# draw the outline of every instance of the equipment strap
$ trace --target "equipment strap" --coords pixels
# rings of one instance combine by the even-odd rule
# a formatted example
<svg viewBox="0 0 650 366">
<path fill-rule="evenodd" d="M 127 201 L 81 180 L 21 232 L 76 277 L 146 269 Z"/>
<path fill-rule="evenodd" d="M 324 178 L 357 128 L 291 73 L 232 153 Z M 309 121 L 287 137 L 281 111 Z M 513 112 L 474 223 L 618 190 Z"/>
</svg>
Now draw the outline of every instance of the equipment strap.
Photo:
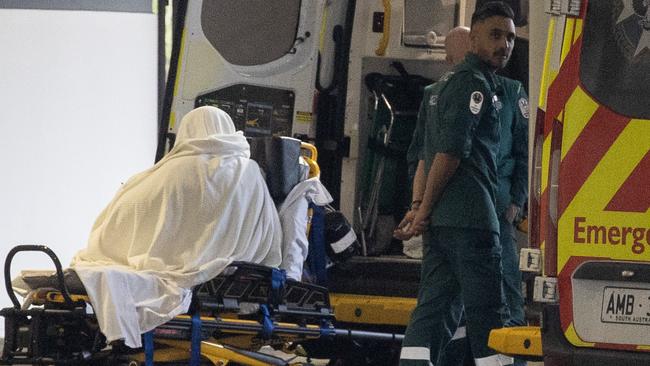
<svg viewBox="0 0 650 366">
<path fill-rule="evenodd" d="M 146 366 L 154 366 L 154 353 L 153 330 L 150 331 L 145 333 L 144 334 L 143 336 L 144 340 L 145 365 Z"/>
<path fill-rule="evenodd" d="M 271 304 L 273 307 L 277 307 L 277 305 L 282 303 L 284 290 L 286 281 L 286 270 L 273 268 L 271 275 Z"/>
<path fill-rule="evenodd" d="M 263 324 L 262 333 L 262 338 L 265 339 L 270 339 L 272 335 L 274 329 L 274 325 L 272 320 L 270 317 L 270 312 L 267 305 L 263 304 L 259 306 L 263 316 L 262 326 Z"/>
<path fill-rule="evenodd" d="M 191 344 L 191 356 L 189 366 L 200 366 L 201 360 L 201 334 L 202 322 L 200 316 L 200 312 L 196 311 L 192 316 Z"/>
</svg>

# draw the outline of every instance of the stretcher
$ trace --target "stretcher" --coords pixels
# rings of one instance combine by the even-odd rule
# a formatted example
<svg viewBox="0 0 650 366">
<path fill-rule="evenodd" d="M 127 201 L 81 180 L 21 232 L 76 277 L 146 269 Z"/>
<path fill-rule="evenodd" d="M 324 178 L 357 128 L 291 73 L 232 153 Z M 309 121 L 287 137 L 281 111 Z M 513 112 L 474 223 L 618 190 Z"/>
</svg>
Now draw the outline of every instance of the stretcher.
<svg viewBox="0 0 650 366">
<path fill-rule="evenodd" d="M 400 348 L 403 318 L 397 328 L 376 328 L 376 322 L 364 318 L 370 313 L 385 319 L 386 311 L 371 310 L 366 302 L 344 294 L 335 297 L 342 317 L 338 324 L 327 287 L 286 279 L 283 271 L 253 263 L 234 262 L 215 278 L 192 289 L 192 302 L 188 313 L 177 317 L 143 335 L 143 348 L 131 349 L 120 341 L 108 343 L 99 326 L 91 303 L 81 282 L 73 271 L 63 269 L 55 253 L 49 247 L 36 245 L 19 245 L 8 253 L 4 264 L 5 287 L 13 306 L 0 310 L 5 323 L 4 345 L 0 359 L 0 365 L 116 365 L 120 366 L 157 365 L 290 365 L 309 364 L 310 357 L 330 359 L 348 359 L 350 345 L 372 343 L 381 348 Z M 11 264 L 15 255 L 22 252 L 40 252 L 49 256 L 56 269 L 52 271 L 25 272 L 22 278 L 34 291 L 26 295 L 21 305 L 11 284 Z M 261 148 L 255 143 L 258 150 L 265 150 L 265 157 L 257 159 L 264 168 L 271 161 L 284 161 L 278 157 L 299 153 L 309 165 L 309 177 L 318 176 L 317 151 L 312 145 L 301 143 L 297 151 L 290 140 L 277 140 L 273 146 Z M 269 191 L 283 194 L 291 183 L 285 179 L 269 182 Z M 326 271 L 323 262 L 305 266 L 319 279 L 318 272 Z M 330 271 L 333 277 L 320 283 L 350 282 Z M 261 349 L 282 351 L 282 358 L 263 353 Z M 310 245 L 310 252 L 325 254 L 325 249 L 316 250 Z M 363 320 L 355 316 L 363 308 Z M 311 222 L 313 227 L 318 221 L 315 214 Z M 290 170 L 291 166 L 272 170 Z"/>
<path fill-rule="evenodd" d="M 235 262 L 217 277 L 194 288 L 192 304 L 188 314 L 179 316 L 143 335 L 143 348 L 133 350 L 118 342 L 107 343 L 98 325 L 89 300 L 73 272 L 63 270 L 55 253 L 46 246 L 20 245 L 10 251 L 5 262 L 5 287 L 14 306 L 0 310 L 0 316 L 5 317 L 5 341 L 0 365 L 26 364 L 37 365 L 222 365 L 232 364 L 251 365 L 294 365 L 309 364 L 304 361 L 295 362 L 259 352 L 264 345 L 287 353 L 307 356 L 301 344 L 306 343 L 322 357 L 335 350 L 330 348 L 332 339 L 369 339 L 386 342 L 400 342 L 402 337 L 397 334 L 335 328 L 335 320 L 327 289 L 320 286 L 286 279 L 281 270 L 249 263 Z M 24 305 L 18 301 L 10 280 L 12 258 L 18 253 L 27 251 L 43 252 L 50 257 L 56 268 L 52 275 L 27 276 L 27 281 L 39 288 L 26 296 Z"/>
</svg>

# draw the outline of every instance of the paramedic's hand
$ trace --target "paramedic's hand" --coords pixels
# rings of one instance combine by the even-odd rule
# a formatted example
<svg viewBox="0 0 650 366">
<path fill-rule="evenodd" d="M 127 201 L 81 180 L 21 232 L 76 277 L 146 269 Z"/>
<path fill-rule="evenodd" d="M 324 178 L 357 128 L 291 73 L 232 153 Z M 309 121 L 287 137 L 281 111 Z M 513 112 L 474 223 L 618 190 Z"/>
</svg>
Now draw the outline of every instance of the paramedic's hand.
<svg viewBox="0 0 650 366">
<path fill-rule="evenodd" d="M 413 235 L 408 234 L 408 231 L 414 218 L 415 218 L 416 210 L 411 208 L 406 214 L 393 233 L 393 237 L 399 240 L 405 241 L 410 239 Z"/>
<path fill-rule="evenodd" d="M 430 211 L 423 208 L 419 208 L 415 213 L 415 216 L 412 221 L 406 233 L 412 236 L 416 236 L 420 235 L 427 229 L 429 222 Z"/>
<path fill-rule="evenodd" d="M 516 218 L 518 213 L 519 213 L 520 207 L 514 204 L 510 204 L 510 205 L 506 210 L 504 214 L 506 219 L 509 223 L 513 223 L 514 219 Z"/>
</svg>

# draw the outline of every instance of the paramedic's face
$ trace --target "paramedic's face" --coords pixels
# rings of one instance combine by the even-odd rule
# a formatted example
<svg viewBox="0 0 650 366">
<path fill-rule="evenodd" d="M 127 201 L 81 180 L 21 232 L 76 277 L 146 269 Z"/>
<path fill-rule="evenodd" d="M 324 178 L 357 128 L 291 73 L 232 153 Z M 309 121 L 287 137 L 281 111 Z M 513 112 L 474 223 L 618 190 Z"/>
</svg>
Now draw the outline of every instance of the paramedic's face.
<svg viewBox="0 0 650 366">
<path fill-rule="evenodd" d="M 515 27 L 512 19 L 500 16 L 494 16 L 481 21 L 476 22 L 472 28 L 470 35 L 471 44 L 473 53 L 477 54 L 482 60 L 490 65 L 495 70 L 505 67 L 511 55 L 512 50 L 514 46 L 515 34 Z"/>
</svg>

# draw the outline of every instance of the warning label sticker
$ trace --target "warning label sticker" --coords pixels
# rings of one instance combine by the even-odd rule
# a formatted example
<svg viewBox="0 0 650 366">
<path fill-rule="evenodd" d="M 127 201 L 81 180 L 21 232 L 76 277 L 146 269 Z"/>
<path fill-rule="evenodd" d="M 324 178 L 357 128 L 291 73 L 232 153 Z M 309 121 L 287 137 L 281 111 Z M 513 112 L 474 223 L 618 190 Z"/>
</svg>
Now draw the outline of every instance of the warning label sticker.
<svg viewBox="0 0 650 366">
<path fill-rule="evenodd" d="M 313 115 L 311 112 L 301 111 L 296 111 L 296 118 L 295 118 L 297 122 L 305 123 L 309 123 L 313 122 Z"/>
</svg>

